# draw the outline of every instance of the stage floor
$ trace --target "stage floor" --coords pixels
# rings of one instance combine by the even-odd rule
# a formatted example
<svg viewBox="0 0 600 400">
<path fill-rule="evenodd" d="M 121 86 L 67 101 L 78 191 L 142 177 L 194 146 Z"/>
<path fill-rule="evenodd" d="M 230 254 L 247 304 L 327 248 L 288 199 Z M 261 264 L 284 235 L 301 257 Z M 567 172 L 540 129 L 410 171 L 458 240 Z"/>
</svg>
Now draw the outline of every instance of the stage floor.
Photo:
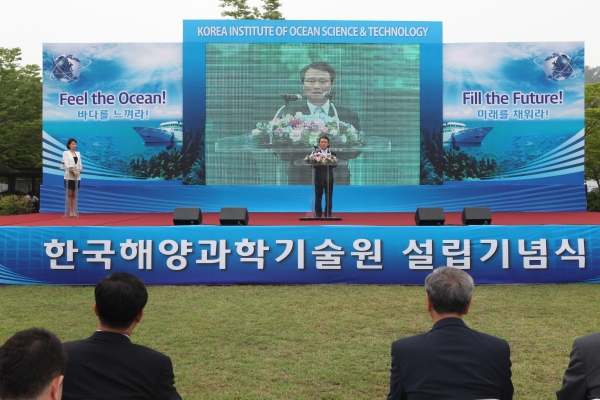
<svg viewBox="0 0 600 400">
<path fill-rule="evenodd" d="M 173 226 L 173 213 L 143 213 L 81 214 L 79 218 L 62 218 L 62 214 L 56 213 L 38 213 L 24 215 L 0 217 L 0 226 L 21 226 L 28 227 L 51 226 Z M 249 212 L 249 225 L 256 226 L 294 226 L 317 225 L 346 225 L 369 226 L 415 226 L 415 213 L 335 213 L 334 216 L 341 217 L 341 221 L 299 221 L 300 217 L 307 216 L 303 213 L 262 213 Z M 600 225 L 600 213 L 588 212 L 492 212 L 492 225 Z M 445 225 L 449 226 L 462 225 L 462 212 L 445 212 Z M 203 225 L 220 225 L 218 212 L 202 212 Z"/>
</svg>

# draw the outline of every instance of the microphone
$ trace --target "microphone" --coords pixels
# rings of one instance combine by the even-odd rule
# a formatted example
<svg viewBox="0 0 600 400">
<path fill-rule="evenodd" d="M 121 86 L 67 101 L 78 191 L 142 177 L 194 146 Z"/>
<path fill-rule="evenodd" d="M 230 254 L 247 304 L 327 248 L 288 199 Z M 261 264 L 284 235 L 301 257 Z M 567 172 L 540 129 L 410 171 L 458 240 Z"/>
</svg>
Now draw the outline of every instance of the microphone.
<svg viewBox="0 0 600 400">
<path fill-rule="evenodd" d="M 330 91 L 323 93 L 323 97 L 329 99 L 327 100 L 332 100 L 336 93 L 335 90 L 330 90 Z"/>
<path fill-rule="evenodd" d="M 302 96 L 298 94 L 290 94 L 284 93 L 279 96 L 286 102 L 301 100 L 302 100 Z"/>
</svg>

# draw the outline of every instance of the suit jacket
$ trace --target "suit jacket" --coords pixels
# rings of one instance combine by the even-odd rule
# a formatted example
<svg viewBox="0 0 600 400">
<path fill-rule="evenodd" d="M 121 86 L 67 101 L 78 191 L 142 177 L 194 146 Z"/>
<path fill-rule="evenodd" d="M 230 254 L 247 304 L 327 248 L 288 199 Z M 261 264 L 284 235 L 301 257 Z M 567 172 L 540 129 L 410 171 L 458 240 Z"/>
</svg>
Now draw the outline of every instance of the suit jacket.
<svg viewBox="0 0 600 400">
<path fill-rule="evenodd" d="M 98 331 L 87 339 L 63 343 L 68 356 L 63 387 L 63 400 L 78 399 L 104 399 L 108 400 L 129 399 L 182 399 L 174 386 L 174 376 L 172 364 L 169 357 L 159 352 L 144 346 L 133 344 L 127 336 L 117 333 Z"/>
<path fill-rule="evenodd" d="M 429 332 L 395 341 L 392 345 L 392 359 L 389 400 L 395 399 L 410 400 L 441 399 L 449 400 L 490 399 L 512 399 L 513 391 L 511 376 L 510 348 L 505 340 L 472 330 L 459 318 L 444 318 L 436 323 Z"/>
<path fill-rule="evenodd" d="M 314 184 L 318 187 L 326 187 L 328 182 L 330 186 L 333 186 L 334 180 L 334 169 L 338 167 L 334 166 L 328 166 L 330 167 L 322 166 L 314 166 L 315 171 L 314 172 Z M 332 156 L 336 156 L 336 152 L 331 152 Z M 329 177 L 327 176 L 327 172 L 329 172 Z"/>
<path fill-rule="evenodd" d="M 82 161 L 80 153 L 76 152 L 77 157 L 78 159 L 76 164 L 74 158 L 69 150 L 63 152 L 61 168 L 65 170 L 65 174 L 64 179 L 73 180 L 75 179 L 72 171 L 73 169 L 82 170 Z M 81 174 L 78 175 L 78 180 L 81 180 Z"/>
<path fill-rule="evenodd" d="M 572 400 L 600 398 L 600 332 L 575 339 L 570 356 L 570 361 L 563 378 L 563 385 L 561 389 L 556 392 L 557 400 Z"/>
</svg>

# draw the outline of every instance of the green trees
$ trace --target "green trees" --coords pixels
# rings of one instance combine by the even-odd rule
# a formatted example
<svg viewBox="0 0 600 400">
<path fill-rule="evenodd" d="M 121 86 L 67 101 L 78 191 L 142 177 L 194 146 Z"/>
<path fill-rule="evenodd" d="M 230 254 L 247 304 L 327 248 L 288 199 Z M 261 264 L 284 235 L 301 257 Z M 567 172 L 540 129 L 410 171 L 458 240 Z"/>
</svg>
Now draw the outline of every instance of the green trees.
<svg viewBox="0 0 600 400">
<path fill-rule="evenodd" d="M 281 20 L 285 19 L 279 10 L 281 3 L 277 0 L 262 0 L 263 13 L 256 7 L 250 8 L 247 3 L 247 0 L 221 0 L 219 7 L 223 8 L 232 7 L 233 9 L 224 11 L 220 14 L 225 17 L 230 17 L 237 20 Z"/>
<path fill-rule="evenodd" d="M 590 67 L 586 65 L 585 67 L 584 65 L 585 80 L 585 84 L 595 83 L 600 82 L 600 66 L 598 67 Z"/>
<path fill-rule="evenodd" d="M 42 137 L 42 88 L 40 67 L 36 65 L 27 65 L 23 67 L 17 62 L 21 60 L 21 51 L 18 47 L 12 49 L 0 47 L 0 172 L 11 172 L 21 167 L 41 167 L 42 163 L 41 147 Z"/>
<path fill-rule="evenodd" d="M 600 82 L 585 85 L 585 173 L 585 180 L 595 180 L 600 185 Z"/>
</svg>

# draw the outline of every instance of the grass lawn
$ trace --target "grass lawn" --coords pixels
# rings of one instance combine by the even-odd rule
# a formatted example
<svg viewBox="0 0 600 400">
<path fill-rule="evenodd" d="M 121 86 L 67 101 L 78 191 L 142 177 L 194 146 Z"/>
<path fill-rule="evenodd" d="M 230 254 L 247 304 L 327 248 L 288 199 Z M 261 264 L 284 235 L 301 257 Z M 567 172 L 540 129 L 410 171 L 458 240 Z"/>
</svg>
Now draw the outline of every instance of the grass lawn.
<svg viewBox="0 0 600 400">
<path fill-rule="evenodd" d="M 134 332 L 132 341 L 157 349 L 173 359 L 177 387 L 184 399 L 384 399 L 388 391 L 391 342 L 399 338 L 427 331 L 432 325 L 426 306 L 423 286 L 312 285 L 308 286 L 187 286 L 148 287 L 150 296 L 143 320 Z M 476 286 L 472 309 L 464 319 L 471 328 L 506 339 L 510 343 L 515 399 L 552 399 L 561 382 L 574 338 L 600 330 L 600 289 L 598 285 L 570 284 L 566 285 L 528 285 Z M 1 344 L 16 331 L 34 326 L 48 328 L 65 341 L 88 337 L 95 330 L 97 321 L 93 311 L 93 287 L 0 287 L 0 340 Z"/>
</svg>

